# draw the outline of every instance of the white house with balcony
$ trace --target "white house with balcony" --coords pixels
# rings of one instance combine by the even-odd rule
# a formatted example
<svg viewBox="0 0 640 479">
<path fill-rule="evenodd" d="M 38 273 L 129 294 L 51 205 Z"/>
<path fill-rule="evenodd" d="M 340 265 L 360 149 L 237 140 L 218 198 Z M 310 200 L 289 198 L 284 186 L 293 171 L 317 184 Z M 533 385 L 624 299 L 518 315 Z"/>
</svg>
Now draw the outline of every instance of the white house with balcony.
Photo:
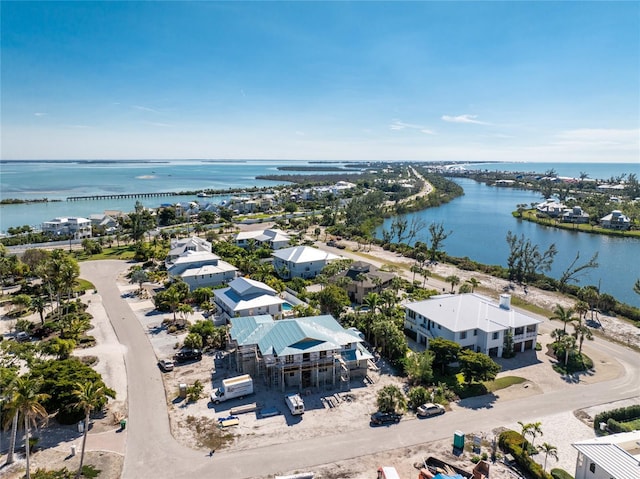
<svg viewBox="0 0 640 479">
<path fill-rule="evenodd" d="M 272 253 L 274 269 L 281 278 L 286 279 L 297 277 L 308 279 L 316 277 L 329 262 L 339 259 L 339 256 L 324 251 L 319 249 L 306 246 L 298 246 L 277 250 Z"/>
<path fill-rule="evenodd" d="M 514 352 L 535 349 L 539 325 L 542 321 L 525 313 L 513 309 L 510 304 L 510 294 L 501 294 L 499 304 L 492 299 L 476 293 L 454 295 L 448 294 L 435 296 L 427 300 L 405 304 L 405 328 L 416 333 L 418 343 L 428 346 L 429 340 L 440 337 L 458 343 L 461 347 L 484 353 L 494 357 L 502 357 L 505 336 L 509 330 L 513 334 Z"/>
<path fill-rule="evenodd" d="M 244 277 L 238 277 L 229 283 L 228 287 L 214 290 L 214 302 L 218 309 L 218 314 L 220 318 L 227 321 L 233 318 L 268 314 L 278 319 L 283 318 L 283 312 L 282 305 L 286 301 L 279 297 L 274 289 L 263 283 Z"/>
<path fill-rule="evenodd" d="M 168 270 L 177 259 L 187 251 L 200 252 L 206 252 L 211 253 L 212 249 L 212 244 L 206 240 L 196 236 L 194 236 L 184 239 L 172 239 L 170 243 L 170 250 L 165 260 L 165 265 Z"/>
<path fill-rule="evenodd" d="M 572 444 L 578 452 L 574 479 L 640 479 L 640 431 L 623 433 L 613 434 L 583 441 Z"/>
<path fill-rule="evenodd" d="M 625 215 L 619 210 L 613 210 L 612 212 L 600 219 L 600 225 L 604 228 L 619 230 L 627 230 L 630 228 L 631 222 L 629 217 Z"/>
<path fill-rule="evenodd" d="M 43 233 L 54 236 L 66 236 L 70 235 L 77 239 L 89 238 L 92 237 L 92 229 L 91 220 L 80 217 L 58 217 L 49 221 L 42 223 L 42 229 Z"/>
<path fill-rule="evenodd" d="M 189 285 L 190 291 L 202 287 L 214 287 L 231 281 L 236 277 L 238 268 L 220 259 L 220 257 L 210 252 L 204 251 L 200 251 L 186 250 L 171 262 L 167 270 L 168 274 L 170 278 L 179 278 Z"/>
<path fill-rule="evenodd" d="M 293 388 L 297 389 L 316 388 L 348 388 L 352 379 L 366 377 L 369 361 L 373 358 L 363 345 L 363 341 L 357 331 L 345 329 L 330 315 L 326 315 L 275 321 L 268 315 L 232 318 L 229 334 L 232 353 L 231 360 L 239 373 L 251 374 L 254 378 L 263 380 L 268 385 L 279 388 L 283 391 Z"/>
</svg>

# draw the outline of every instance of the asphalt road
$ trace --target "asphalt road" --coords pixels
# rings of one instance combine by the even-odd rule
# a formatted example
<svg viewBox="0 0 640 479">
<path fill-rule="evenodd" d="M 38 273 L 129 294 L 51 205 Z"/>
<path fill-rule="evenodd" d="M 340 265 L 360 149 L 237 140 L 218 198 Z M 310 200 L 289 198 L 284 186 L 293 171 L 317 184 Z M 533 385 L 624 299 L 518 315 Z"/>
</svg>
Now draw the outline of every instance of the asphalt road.
<svg viewBox="0 0 640 479">
<path fill-rule="evenodd" d="M 532 422 L 548 415 L 640 396 L 640 355 L 616 344 L 599 341 L 591 344 L 624 365 L 624 373 L 614 380 L 592 384 L 578 383 L 556 392 L 503 402 L 495 402 L 490 395 L 465 401 L 465 409 L 430 419 L 427 426 L 425 421 L 406 421 L 387 427 L 370 428 L 366 423 L 356 424 L 350 433 L 300 440 L 293 444 L 282 444 L 242 451 L 218 451 L 211 457 L 205 452 L 188 449 L 175 441 L 170 432 L 165 393 L 154 352 L 140 324 L 117 288 L 115 279 L 130 265 L 120 261 L 97 261 L 81 263 L 82 276 L 94 284 L 103 298 L 103 304 L 120 342 L 127 348 L 125 360 L 127 369 L 129 410 L 128 433 L 123 478 L 168 477 L 175 479 L 191 479 L 195 477 L 210 477 L 226 479 L 260 477 L 295 470 L 312 470 L 315 466 L 450 437 L 455 430 L 488 430 L 517 421 Z"/>
</svg>

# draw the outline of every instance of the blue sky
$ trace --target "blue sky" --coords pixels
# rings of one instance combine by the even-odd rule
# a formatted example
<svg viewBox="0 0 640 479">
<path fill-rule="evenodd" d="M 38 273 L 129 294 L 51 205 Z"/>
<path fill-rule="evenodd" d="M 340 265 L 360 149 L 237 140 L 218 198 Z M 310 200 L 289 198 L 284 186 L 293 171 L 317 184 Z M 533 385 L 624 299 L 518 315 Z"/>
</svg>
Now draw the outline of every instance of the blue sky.
<svg viewBox="0 0 640 479">
<path fill-rule="evenodd" d="M 591 162 L 640 162 L 640 3 L 634 2 L 126 2 L 1 2 L 1 159 L 138 159 L 219 158 L 402 160 L 471 160 Z"/>
</svg>

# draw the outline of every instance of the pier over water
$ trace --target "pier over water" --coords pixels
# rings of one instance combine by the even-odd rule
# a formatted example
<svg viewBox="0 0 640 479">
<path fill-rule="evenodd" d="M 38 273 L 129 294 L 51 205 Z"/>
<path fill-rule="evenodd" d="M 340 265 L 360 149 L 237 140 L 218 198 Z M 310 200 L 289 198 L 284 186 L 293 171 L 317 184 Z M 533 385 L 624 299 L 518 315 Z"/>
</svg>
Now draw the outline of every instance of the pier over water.
<svg viewBox="0 0 640 479">
<path fill-rule="evenodd" d="M 69 201 L 93 200 L 114 199 L 142 198 L 156 197 L 171 196 L 176 196 L 181 195 L 181 193 L 173 192 L 149 192 L 147 193 L 137 193 L 115 194 L 100 195 L 78 196 L 67 197 L 66 200 Z"/>
</svg>

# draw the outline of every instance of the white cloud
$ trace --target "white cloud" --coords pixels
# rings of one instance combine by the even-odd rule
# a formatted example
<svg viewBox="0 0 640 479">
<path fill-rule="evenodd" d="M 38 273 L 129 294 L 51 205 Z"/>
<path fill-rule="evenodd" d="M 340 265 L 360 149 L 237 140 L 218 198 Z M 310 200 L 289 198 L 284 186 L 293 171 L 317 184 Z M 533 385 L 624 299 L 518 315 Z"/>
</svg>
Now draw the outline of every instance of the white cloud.
<svg viewBox="0 0 640 479">
<path fill-rule="evenodd" d="M 47 115 L 47 113 L 41 112 L 36 112 L 35 111 L 34 116 L 38 117 L 42 117 Z"/>
<path fill-rule="evenodd" d="M 491 123 L 484 122 L 476 119 L 478 115 L 464 114 L 463 115 L 453 116 L 448 115 L 444 115 L 440 118 L 447 122 L 473 124 L 488 125 Z"/>
<path fill-rule="evenodd" d="M 159 111 L 152 108 L 147 107 L 138 105 L 134 105 L 133 108 L 142 111 L 155 113 L 159 113 Z"/>
<path fill-rule="evenodd" d="M 400 130 L 408 129 L 417 130 L 425 134 L 436 135 L 436 132 L 432 130 L 421 125 L 406 123 L 399 120 L 394 119 L 390 125 L 390 129 L 395 131 Z"/>
</svg>

